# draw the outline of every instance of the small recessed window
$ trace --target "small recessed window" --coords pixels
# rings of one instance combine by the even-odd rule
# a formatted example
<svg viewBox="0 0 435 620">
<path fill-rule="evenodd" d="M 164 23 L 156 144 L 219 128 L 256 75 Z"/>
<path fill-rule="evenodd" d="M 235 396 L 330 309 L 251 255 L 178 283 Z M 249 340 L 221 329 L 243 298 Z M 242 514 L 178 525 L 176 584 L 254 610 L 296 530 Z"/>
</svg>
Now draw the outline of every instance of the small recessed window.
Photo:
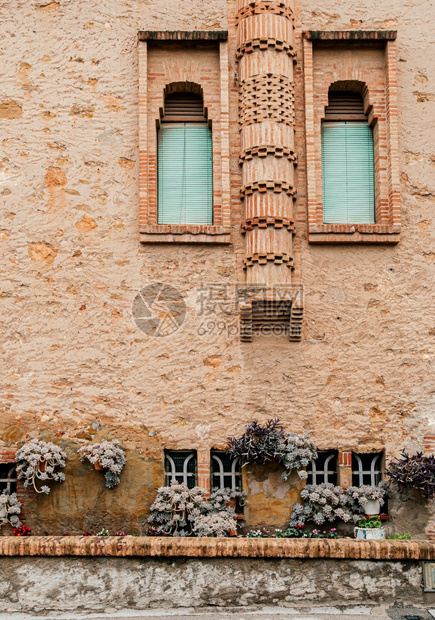
<svg viewBox="0 0 435 620">
<path fill-rule="evenodd" d="M 382 481 L 382 461 L 383 453 L 378 453 L 360 454 L 352 453 L 352 482 L 353 486 L 358 486 L 367 485 L 376 486 Z"/>
<path fill-rule="evenodd" d="M 308 484 L 314 484 L 331 483 L 335 485 L 337 484 L 337 469 L 338 455 L 337 451 L 318 451 L 318 458 L 307 466 L 308 479 L 307 480 Z"/>
<path fill-rule="evenodd" d="M 9 463 L 5 464 L 3 462 L 0 466 L 0 494 L 4 491 L 8 493 L 12 493 L 16 492 L 16 485 L 17 481 L 16 466 L 14 463 Z"/>
<path fill-rule="evenodd" d="M 197 486 L 197 455 L 196 451 L 165 451 L 165 484 L 169 487 L 173 481 L 181 484 L 185 484 L 190 488 Z"/>
<path fill-rule="evenodd" d="M 164 111 L 158 131 L 158 224 L 181 225 L 191 224 L 206 225 L 213 225 L 213 177 L 212 134 L 204 107 L 202 95 L 194 92 L 178 92 L 165 95 Z"/>
<path fill-rule="evenodd" d="M 220 489 L 224 488 L 237 489 L 241 490 L 242 483 L 241 464 L 240 458 L 233 459 L 223 451 L 213 450 L 211 452 L 211 471 L 212 481 L 211 485 L 212 489 Z"/>
<path fill-rule="evenodd" d="M 321 131 L 322 145 L 323 216 L 325 224 L 375 224 L 375 217 L 374 150 L 372 130 L 368 123 L 368 118 L 364 111 L 362 93 L 330 89 L 328 107 L 327 105 Z"/>
</svg>

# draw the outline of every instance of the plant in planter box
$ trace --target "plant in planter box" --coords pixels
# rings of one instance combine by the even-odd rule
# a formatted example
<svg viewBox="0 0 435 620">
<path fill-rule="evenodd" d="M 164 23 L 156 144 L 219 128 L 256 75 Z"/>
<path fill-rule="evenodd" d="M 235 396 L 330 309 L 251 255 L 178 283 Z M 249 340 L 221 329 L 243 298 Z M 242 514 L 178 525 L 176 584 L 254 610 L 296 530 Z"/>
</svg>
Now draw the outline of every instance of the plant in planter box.
<svg viewBox="0 0 435 620">
<path fill-rule="evenodd" d="M 41 482 L 53 480 L 60 482 L 65 481 L 65 474 L 56 470 L 65 468 L 66 460 L 66 453 L 57 445 L 53 443 L 32 439 L 21 447 L 16 453 L 17 471 L 18 478 L 24 479 L 24 487 L 32 486 L 37 493 L 50 493 L 50 487 L 46 484 L 40 485 Z"/>
<path fill-rule="evenodd" d="M 398 488 L 399 493 L 403 494 L 407 488 L 418 489 L 427 500 L 435 497 L 435 455 L 424 455 L 420 453 L 410 456 L 405 451 L 401 451 L 401 458 L 391 461 L 388 466 L 386 473 L 389 478 L 391 483 Z"/>
<path fill-rule="evenodd" d="M 299 435 L 292 433 L 286 434 L 278 418 L 266 421 L 264 425 L 255 421 L 247 425 L 244 434 L 238 438 L 233 437 L 228 439 L 227 452 L 232 458 L 240 457 L 244 465 L 251 463 L 257 463 L 263 465 L 271 461 L 276 460 L 284 466 L 285 470 L 282 475 L 285 480 L 294 468 L 302 479 L 306 479 L 307 475 L 305 468 L 311 460 L 317 459 L 317 452 L 314 443 L 310 440 L 308 434 Z"/>
<path fill-rule="evenodd" d="M 384 529 L 382 527 L 382 523 L 377 516 L 373 516 L 368 519 L 364 517 L 358 521 L 358 526 L 354 528 L 355 536 L 358 539 L 366 540 L 373 539 L 385 539 Z"/>
<path fill-rule="evenodd" d="M 87 460 L 94 465 L 95 469 L 104 470 L 105 474 L 105 484 L 107 488 L 114 488 L 120 483 L 120 475 L 126 462 L 125 452 L 118 440 L 108 440 L 104 439 L 100 442 L 79 449 L 79 456 L 81 461 Z"/>
<path fill-rule="evenodd" d="M 348 522 L 354 519 L 351 500 L 346 494 L 343 488 L 329 483 L 323 483 L 318 485 L 306 485 L 301 492 L 301 497 L 304 501 L 304 505 L 296 503 L 293 507 L 290 523 L 291 527 L 304 525 L 308 520 L 320 525 L 326 522 L 333 522 L 337 520 Z"/>
<path fill-rule="evenodd" d="M 14 527 L 19 527 L 21 520 L 20 522 L 19 516 L 21 512 L 21 503 L 18 501 L 16 493 L 12 493 L 10 494 L 4 491 L 0 496 L 0 526 L 3 525 L 9 524 Z"/>
<path fill-rule="evenodd" d="M 235 532 L 237 527 L 236 515 L 233 509 L 226 506 L 231 497 L 246 495 L 236 491 L 226 489 L 214 491 L 208 499 L 206 490 L 198 487 L 190 489 L 186 485 L 173 482 L 171 486 L 159 488 L 156 499 L 151 507 L 151 514 L 148 521 L 155 526 L 157 535 L 188 536 L 228 536 L 231 532 Z"/>
<path fill-rule="evenodd" d="M 385 499 L 389 494 L 389 489 L 385 484 L 381 483 L 379 486 L 364 485 L 357 487 L 353 486 L 348 488 L 345 494 L 349 497 L 350 503 L 353 503 L 354 512 L 357 514 L 363 512 L 367 515 L 376 515 L 380 513 L 380 508 L 385 504 Z"/>
</svg>

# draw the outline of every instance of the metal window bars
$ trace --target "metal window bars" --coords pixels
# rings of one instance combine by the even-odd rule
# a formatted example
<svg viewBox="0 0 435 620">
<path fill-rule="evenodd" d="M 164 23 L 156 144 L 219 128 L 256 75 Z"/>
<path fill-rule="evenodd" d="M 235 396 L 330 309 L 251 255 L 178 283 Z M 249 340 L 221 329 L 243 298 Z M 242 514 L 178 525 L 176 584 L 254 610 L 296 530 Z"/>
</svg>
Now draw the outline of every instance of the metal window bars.
<svg viewBox="0 0 435 620">
<path fill-rule="evenodd" d="M 172 482 L 176 482 L 180 484 L 185 484 L 190 488 L 197 486 L 197 455 L 195 451 L 167 451 L 165 454 L 165 481 L 167 486 L 171 485 Z"/>
<path fill-rule="evenodd" d="M 7 463 L 5 464 L 0 464 L 0 493 L 5 491 L 9 494 L 15 492 L 16 490 L 17 477 L 16 472 L 16 464 Z"/>
<path fill-rule="evenodd" d="M 335 485 L 337 482 L 337 451 L 320 451 L 317 459 L 312 461 L 307 468 L 308 478 L 308 483 L 314 485 L 324 483 L 331 483 Z"/>
<path fill-rule="evenodd" d="M 220 489 L 226 488 L 237 489 L 241 489 L 241 459 L 238 457 L 232 460 L 225 452 L 219 451 L 211 451 L 212 486 L 213 489 L 217 488 Z"/>
<path fill-rule="evenodd" d="M 352 482 L 354 486 L 359 486 L 366 485 L 376 486 L 381 482 L 382 476 L 381 462 L 382 458 L 382 453 L 370 454 L 360 454 L 352 453 Z"/>
</svg>

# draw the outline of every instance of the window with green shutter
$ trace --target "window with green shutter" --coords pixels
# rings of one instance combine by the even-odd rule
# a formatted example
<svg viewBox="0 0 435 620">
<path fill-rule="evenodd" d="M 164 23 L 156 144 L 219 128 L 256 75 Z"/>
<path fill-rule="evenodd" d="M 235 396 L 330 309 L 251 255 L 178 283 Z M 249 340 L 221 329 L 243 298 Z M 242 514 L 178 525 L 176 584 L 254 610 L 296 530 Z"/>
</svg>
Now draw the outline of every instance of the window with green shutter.
<svg viewBox="0 0 435 620">
<path fill-rule="evenodd" d="M 328 106 L 325 111 L 325 119 L 322 124 L 322 171 L 323 193 L 323 219 L 325 224 L 375 224 L 375 196 L 373 135 L 364 112 L 362 96 L 358 93 L 338 91 L 330 93 Z"/>
<path fill-rule="evenodd" d="M 213 224 L 213 201 L 212 134 L 204 112 L 202 96 L 192 93 L 173 93 L 165 97 L 165 109 L 158 132 L 158 224 L 186 224 L 209 225 Z"/>
</svg>

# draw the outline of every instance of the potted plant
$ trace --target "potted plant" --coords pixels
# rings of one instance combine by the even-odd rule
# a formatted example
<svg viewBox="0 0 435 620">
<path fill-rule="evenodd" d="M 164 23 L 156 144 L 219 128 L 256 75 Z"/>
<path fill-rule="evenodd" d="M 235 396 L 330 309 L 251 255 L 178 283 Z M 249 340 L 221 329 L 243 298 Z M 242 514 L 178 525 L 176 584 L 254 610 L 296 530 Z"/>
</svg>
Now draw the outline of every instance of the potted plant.
<svg viewBox="0 0 435 620">
<path fill-rule="evenodd" d="M 420 453 L 410 456 L 405 451 L 401 451 L 401 458 L 391 461 L 387 468 L 386 473 L 390 480 L 391 484 L 397 487 L 399 493 L 403 494 L 407 488 L 418 489 L 427 500 L 435 497 L 435 455 L 424 455 Z"/>
<path fill-rule="evenodd" d="M 83 447 L 79 450 L 79 457 L 82 462 L 86 460 L 93 464 L 96 470 L 104 471 L 105 479 L 105 484 L 107 488 L 114 488 L 120 483 L 120 475 L 126 462 L 125 452 L 117 439 L 111 440 L 103 439 L 101 442 Z"/>
<path fill-rule="evenodd" d="M 385 498 L 388 494 L 388 487 L 382 483 L 377 486 L 365 485 L 348 487 L 346 493 L 350 500 L 350 501 L 354 503 L 354 509 L 356 513 L 361 513 L 361 509 L 367 515 L 379 515 L 381 508 L 385 502 Z"/>
<path fill-rule="evenodd" d="M 354 528 L 355 537 L 361 540 L 384 539 L 385 535 L 384 529 L 382 527 L 382 523 L 377 516 L 373 516 L 368 519 L 364 517 L 358 521 L 358 526 Z"/>
<path fill-rule="evenodd" d="M 4 490 L 0 496 L 0 526 L 6 525 L 10 525 L 13 527 L 19 526 L 20 522 L 19 516 L 21 512 L 21 503 L 18 501 L 16 493 L 9 493 Z"/>
<path fill-rule="evenodd" d="M 32 439 L 21 447 L 16 453 L 17 471 L 18 478 L 24 479 L 24 487 L 32 486 L 37 493 L 50 493 L 50 487 L 46 484 L 39 485 L 42 482 L 53 480 L 60 482 L 65 481 L 65 474 L 56 470 L 65 468 L 66 460 L 66 453 L 57 445 L 51 442 L 47 442 L 40 440 Z"/>
</svg>

